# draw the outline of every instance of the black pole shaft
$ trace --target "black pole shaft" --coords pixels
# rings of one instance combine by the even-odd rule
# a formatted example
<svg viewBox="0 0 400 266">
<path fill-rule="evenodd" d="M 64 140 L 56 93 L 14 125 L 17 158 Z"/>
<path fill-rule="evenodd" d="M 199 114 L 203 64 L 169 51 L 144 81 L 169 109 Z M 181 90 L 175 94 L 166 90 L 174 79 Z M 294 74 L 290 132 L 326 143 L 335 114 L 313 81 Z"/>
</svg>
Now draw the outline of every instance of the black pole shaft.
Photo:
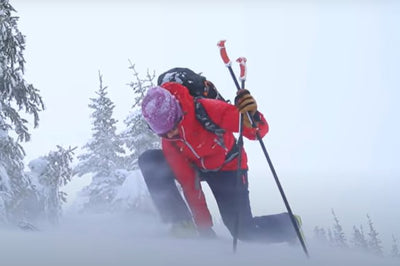
<svg viewBox="0 0 400 266">
<path fill-rule="evenodd" d="M 239 135 L 238 139 L 237 144 L 239 150 L 238 155 L 238 166 L 236 179 L 235 184 L 235 192 L 238 193 L 239 189 L 239 183 L 241 180 L 242 171 L 241 170 L 242 159 L 243 137 L 243 116 L 240 112 L 239 115 Z M 235 197 L 236 211 L 236 215 L 234 227 L 233 246 L 233 252 L 235 253 L 237 249 L 237 245 L 240 225 L 240 207 L 238 197 Z M 245 85 L 245 81 L 243 78 L 241 85 L 242 89 L 244 89 Z M 235 77 L 234 72 L 233 72 L 231 67 L 229 67 L 232 77 Z M 236 85 L 239 86 L 238 82 Z"/>
<path fill-rule="evenodd" d="M 272 173 L 277 186 L 279 190 L 285 205 L 292 223 L 295 229 L 297 236 L 306 255 L 309 259 L 309 254 L 303 237 L 300 231 L 300 229 L 297 223 L 290 206 L 286 196 L 283 189 L 271 160 L 269 155 L 263 142 L 261 137 L 257 131 L 257 139 L 259 140 L 260 144 L 268 163 Z"/>
<path fill-rule="evenodd" d="M 282 186 L 277 175 L 274 167 L 271 160 L 264 143 L 259 133 L 259 132 L 256 133 L 257 139 L 258 139 L 269 166 L 273 175 L 275 181 L 277 185 L 286 208 L 288 212 L 293 226 L 303 249 L 303 250 L 308 258 L 309 258 L 309 254 L 304 240 L 301 234 L 300 229 L 296 221 Z M 240 90 L 240 87 L 236 77 L 230 65 L 227 65 L 228 69 L 237 88 L 237 90 Z M 256 125 L 252 119 L 251 114 L 250 116 L 248 112 L 247 115 L 249 118 L 252 125 Z"/>
<path fill-rule="evenodd" d="M 232 67 L 229 65 L 228 64 L 228 69 L 231 75 L 237 89 L 238 90 L 240 90 L 240 86 L 238 82 L 234 72 L 233 71 Z"/>
<path fill-rule="evenodd" d="M 239 118 L 239 135 L 237 145 L 239 150 L 238 157 L 238 166 L 236 179 L 235 184 L 235 193 L 238 193 L 239 189 L 239 183 L 241 179 L 242 172 L 241 169 L 242 158 L 243 136 L 243 117 L 240 113 Z M 237 249 L 237 245 L 239 232 L 240 224 L 240 209 L 239 200 L 237 196 L 236 196 L 234 200 L 236 208 L 236 215 L 234 223 L 233 246 L 233 252 L 235 253 Z"/>
</svg>

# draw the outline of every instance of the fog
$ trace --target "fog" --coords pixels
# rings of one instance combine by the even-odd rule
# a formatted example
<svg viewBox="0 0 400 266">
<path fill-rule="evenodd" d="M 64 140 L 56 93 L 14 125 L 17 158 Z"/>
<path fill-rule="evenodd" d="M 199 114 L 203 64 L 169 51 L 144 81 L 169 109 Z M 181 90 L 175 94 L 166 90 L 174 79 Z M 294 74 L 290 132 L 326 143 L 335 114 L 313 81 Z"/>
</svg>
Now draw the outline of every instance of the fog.
<svg viewBox="0 0 400 266">
<path fill-rule="evenodd" d="M 74 215 L 65 218 L 58 227 L 41 227 L 41 231 L 29 232 L 16 229 L 0 230 L 0 236 L 1 264 L 13 266 L 32 265 L 48 266 L 94 265 L 98 266 L 107 265 L 200 265 L 283 265 L 314 265 L 318 266 L 357 265 L 372 266 L 399 265 L 398 259 L 380 258 L 374 256 L 353 251 L 344 251 L 325 246 L 310 239 L 308 243 L 310 259 L 305 256 L 300 245 L 275 244 L 271 245 L 239 242 L 236 253 L 232 251 L 232 240 L 222 226 L 215 226 L 219 239 L 211 240 L 187 239 L 173 239 L 168 234 L 168 227 L 158 223 L 154 217 L 141 216 L 101 215 Z"/>
<path fill-rule="evenodd" d="M 47 108 L 40 116 L 40 127 L 32 131 L 32 141 L 24 145 L 28 161 L 46 154 L 57 145 L 82 147 L 91 136 L 89 101 L 98 87 L 98 70 L 102 71 L 104 84 L 109 86 L 111 99 L 116 103 L 115 118 L 122 124 L 132 105 L 132 93 L 126 84 L 132 80 L 128 59 L 137 65 L 137 70 L 144 74 L 148 69 L 161 73 L 167 69 L 178 66 L 189 67 L 205 75 L 217 85 L 224 97 L 233 99 L 235 91 L 232 81 L 218 54 L 217 41 L 227 39 L 226 45 L 232 61 L 241 55 L 248 58 L 248 87 L 258 102 L 259 110 L 264 113 L 270 125 L 270 131 L 264 140 L 294 212 L 302 216 L 306 233 L 310 235 L 314 226 L 328 227 L 332 225 L 331 207 L 335 210 L 349 238 L 353 225 L 366 224 L 365 214 L 370 214 L 387 252 L 390 248 L 392 234 L 399 238 L 400 166 L 398 159 L 400 127 L 398 123 L 400 91 L 400 78 L 398 74 L 400 59 L 400 4 L 395 1 L 261 1 L 252 0 L 191 2 L 175 1 L 94 1 L 38 1 L 16 0 L 11 2 L 18 12 L 20 30 L 26 37 L 26 79 L 40 90 Z M 94 242 L 95 258 L 100 264 L 117 254 L 127 260 L 134 248 L 142 252 L 136 255 L 141 258 L 147 253 L 142 247 L 168 247 L 166 253 L 156 253 L 165 258 L 170 253 L 179 258 L 194 261 L 208 261 L 210 257 L 198 254 L 185 247 L 194 245 L 196 251 L 211 248 L 208 253 L 221 255 L 221 260 L 246 257 L 257 258 L 264 264 L 283 258 L 299 262 L 332 265 L 359 259 L 361 264 L 373 263 L 376 259 L 325 250 L 317 244 L 310 249 L 312 260 L 308 261 L 295 249 L 278 246 L 240 245 L 238 254 L 231 256 L 230 242 L 200 245 L 191 241 L 143 240 L 139 232 L 128 226 L 128 235 L 93 222 L 93 229 L 87 222 L 63 223 L 60 229 L 35 233 L 14 233 L 8 240 L 16 245 L 14 250 L 8 249 L 5 256 L 11 257 L 22 249 L 43 247 L 43 253 L 65 257 L 66 261 L 82 256 L 82 260 L 91 256 L 86 244 Z M 249 155 L 250 196 L 255 215 L 283 212 L 284 206 L 258 144 L 246 141 L 245 146 Z M 69 201 L 86 180 L 75 179 L 67 189 L 71 196 Z M 72 248 L 74 252 L 61 253 L 61 247 Z M 209 196 L 210 206 L 217 217 L 215 205 Z M 96 231 L 105 231 L 104 240 L 97 236 Z M 133 241 L 134 236 L 143 241 Z M 158 257 L 147 258 L 158 261 Z"/>
</svg>

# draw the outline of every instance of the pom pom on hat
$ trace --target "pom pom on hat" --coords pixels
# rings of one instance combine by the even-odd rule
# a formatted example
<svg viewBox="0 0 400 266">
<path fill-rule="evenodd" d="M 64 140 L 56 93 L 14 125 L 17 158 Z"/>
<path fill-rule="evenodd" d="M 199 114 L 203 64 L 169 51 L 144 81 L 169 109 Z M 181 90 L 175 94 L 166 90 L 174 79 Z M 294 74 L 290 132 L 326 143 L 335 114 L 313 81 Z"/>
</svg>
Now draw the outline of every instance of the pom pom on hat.
<svg viewBox="0 0 400 266">
<path fill-rule="evenodd" d="M 156 134 L 161 135 L 166 133 L 173 129 L 182 117 L 183 113 L 179 103 L 175 97 L 167 90 L 161 87 L 157 86 L 149 89 L 142 102 L 142 113 L 145 119 L 151 128 Z"/>
</svg>

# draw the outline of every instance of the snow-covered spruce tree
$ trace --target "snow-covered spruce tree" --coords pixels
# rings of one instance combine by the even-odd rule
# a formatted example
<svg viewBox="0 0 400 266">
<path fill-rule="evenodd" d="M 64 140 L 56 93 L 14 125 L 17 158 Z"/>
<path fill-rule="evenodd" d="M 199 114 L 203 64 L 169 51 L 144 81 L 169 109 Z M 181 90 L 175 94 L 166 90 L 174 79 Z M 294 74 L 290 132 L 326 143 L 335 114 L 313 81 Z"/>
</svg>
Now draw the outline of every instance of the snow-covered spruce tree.
<svg viewBox="0 0 400 266">
<path fill-rule="evenodd" d="M 6 203 L 9 199 L 11 195 L 10 183 L 8 174 L 5 168 L 5 162 L 3 158 L 2 157 L 3 153 L 1 151 L 0 153 L 0 224 L 4 224 L 7 220 L 7 212 Z M 1 117 L 0 118 L 0 149 L 3 150 L 5 145 L 8 143 L 8 132 L 4 129 L 2 127 L 3 121 Z"/>
<path fill-rule="evenodd" d="M 328 228 L 327 234 L 329 243 L 333 246 L 335 246 L 335 242 L 331 228 Z"/>
<path fill-rule="evenodd" d="M 5 213 L 9 220 L 16 220 L 24 218 L 24 212 L 23 203 L 29 200 L 33 193 L 28 180 L 23 171 L 23 159 L 25 155 L 22 146 L 18 143 L 21 141 L 27 141 L 31 138 L 28 130 L 26 118 L 20 117 L 21 110 L 28 114 L 33 116 L 33 123 L 35 127 L 38 126 L 39 117 L 38 113 L 44 109 L 44 105 L 40 96 L 38 90 L 24 80 L 24 61 L 23 52 L 25 48 L 25 38 L 18 29 L 17 25 L 18 17 L 12 15 L 15 10 L 10 4 L 8 0 L 0 0 L 0 129 L 1 133 L 0 148 L 0 204 L 1 208 L 0 215 L 4 216 L 0 220 L 5 220 Z M 16 142 L 13 137 L 17 138 Z"/>
<path fill-rule="evenodd" d="M 334 221 L 333 230 L 333 234 L 334 242 L 336 246 L 342 248 L 346 248 L 348 247 L 346 238 L 342 227 L 333 209 L 331 210 L 333 217 Z"/>
<path fill-rule="evenodd" d="M 114 104 L 107 95 L 107 87 L 103 86 L 102 75 L 99 73 L 100 88 L 97 92 L 97 98 L 90 98 L 92 103 L 88 106 L 94 110 L 91 116 L 93 118 L 92 139 L 86 144 L 83 147 L 87 152 L 78 156 L 79 163 L 74 170 L 74 174 L 81 176 L 87 174 L 92 174 L 92 182 L 81 191 L 81 197 L 87 197 L 87 203 L 83 206 L 85 210 L 99 212 L 109 211 L 113 200 L 116 194 L 117 187 L 123 183 L 126 175 L 118 171 L 122 167 L 123 161 L 122 156 L 124 153 L 122 146 L 122 142 L 116 132 L 116 125 L 117 121 L 113 117 Z"/>
<path fill-rule="evenodd" d="M 38 90 L 26 82 L 23 77 L 24 73 L 24 66 L 25 60 L 23 56 L 23 52 L 25 48 L 25 38 L 17 28 L 18 17 L 12 16 L 12 12 L 15 12 L 14 8 L 10 5 L 8 0 L 0 0 L 0 81 L 0 92 L 1 116 L 7 129 L 13 129 L 17 135 L 18 140 L 27 141 L 31 138 L 26 125 L 27 120 L 21 117 L 18 111 L 23 109 L 27 113 L 33 115 L 34 127 L 38 126 L 39 117 L 38 113 L 44 109 L 44 106 Z"/>
<path fill-rule="evenodd" d="M 393 244 L 392 242 L 391 256 L 395 258 L 400 258 L 400 253 L 398 245 L 398 239 L 393 235 L 392 234 L 392 238 Z"/>
<path fill-rule="evenodd" d="M 71 180 L 72 174 L 72 169 L 71 164 L 73 160 L 74 150 L 77 148 L 71 148 L 65 149 L 58 145 L 56 151 L 52 151 L 47 155 L 31 161 L 29 164 L 31 181 L 37 193 L 38 199 L 37 206 L 34 207 L 37 211 L 37 218 L 45 219 L 53 224 L 57 224 L 62 212 L 62 204 L 66 202 L 66 193 L 60 190 L 61 187 L 65 185 Z"/>
<path fill-rule="evenodd" d="M 26 205 L 28 203 L 35 197 L 35 193 L 31 185 L 28 177 L 24 173 L 24 168 L 23 161 L 25 154 L 20 144 L 14 141 L 14 139 L 9 136 L 7 130 L 3 128 L 4 129 L 0 129 L 0 221 L 18 223 L 19 220 L 24 220 L 29 219 L 28 209 Z M 0 128 L 3 120 L 0 117 Z"/>
<path fill-rule="evenodd" d="M 363 251 L 368 251 L 368 242 L 365 236 L 364 231 L 362 226 L 359 227 L 361 228 L 357 228 L 356 226 L 353 226 L 353 235 L 351 241 L 353 244 L 355 249 Z"/>
<path fill-rule="evenodd" d="M 120 170 L 119 172 L 126 175 L 125 181 L 118 189 L 115 197 L 112 204 L 114 211 L 119 212 L 134 214 L 135 215 L 139 213 L 143 214 L 152 215 L 156 216 L 158 214 L 155 211 L 151 198 L 146 187 L 146 185 L 139 169 L 127 171 L 125 170 Z"/>
<path fill-rule="evenodd" d="M 368 237 L 368 241 L 369 251 L 378 256 L 383 257 L 383 253 L 382 242 L 378 237 L 379 233 L 375 230 L 373 223 L 369 215 L 367 215 L 368 222 L 369 228 Z"/>
<path fill-rule="evenodd" d="M 317 226 L 314 229 L 314 235 L 315 239 L 322 243 L 328 243 L 328 239 L 326 231 L 324 228 L 321 228 Z"/>
<path fill-rule="evenodd" d="M 147 90 L 155 85 L 153 82 L 155 75 L 148 72 L 145 78 L 141 78 L 135 68 L 135 65 L 131 63 L 130 69 L 133 71 L 134 80 L 128 84 L 132 89 L 134 93 L 133 103 L 131 112 L 124 121 L 127 127 L 125 131 L 122 132 L 121 136 L 125 144 L 129 151 L 129 154 L 126 158 L 126 169 L 137 169 L 137 160 L 140 154 L 149 149 L 160 147 L 160 138 L 152 132 L 143 118 L 140 109 L 141 102 Z"/>
</svg>

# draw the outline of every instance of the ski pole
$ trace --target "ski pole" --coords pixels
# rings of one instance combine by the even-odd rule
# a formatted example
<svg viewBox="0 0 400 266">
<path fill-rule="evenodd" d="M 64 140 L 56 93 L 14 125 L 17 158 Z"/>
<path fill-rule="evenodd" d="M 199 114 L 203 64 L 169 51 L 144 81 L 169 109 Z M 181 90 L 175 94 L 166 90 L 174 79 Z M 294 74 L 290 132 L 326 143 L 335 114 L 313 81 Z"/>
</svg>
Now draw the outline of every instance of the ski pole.
<svg viewBox="0 0 400 266">
<path fill-rule="evenodd" d="M 275 181 L 285 205 L 286 208 L 289 214 L 290 219 L 295 230 L 296 234 L 307 257 L 309 258 L 309 254 L 304 240 L 300 231 L 299 225 L 297 223 L 285 194 L 274 167 L 271 160 L 264 143 L 258 131 L 257 130 L 256 136 L 260 144 L 269 166 L 272 173 Z M 240 90 L 240 86 L 234 73 L 231 66 L 231 62 L 227 54 L 225 46 L 225 40 L 221 40 L 217 45 L 219 48 L 222 59 L 229 71 L 236 86 L 237 90 Z M 253 127 L 255 128 L 257 127 L 251 115 L 247 111 L 247 115 Z"/>
<path fill-rule="evenodd" d="M 238 149 L 239 150 L 238 155 L 238 167 L 236 179 L 236 183 L 235 188 L 237 193 L 239 190 L 239 182 L 241 182 L 242 173 L 241 169 L 242 159 L 243 137 L 243 116 L 240 112 L 239 117 L 239 135 L 237 143 Z M 237 248 L 237 242 L 239 233 L 240 217 L 240 210 L 239 205 L 238 198 L 237 196 L 235 200 L 237 209 L 236 214 L 233 232 L 234 232 L 233 237 L 233 251 L 236 252 Z M 246 72 L 246 59 L 247 58 L 241 57 L 237 59 L 237 62 L 239 62 L 241 71 L 240 73 L 241 87 L 243 89 L 245 88 Z"/>
</svg>

